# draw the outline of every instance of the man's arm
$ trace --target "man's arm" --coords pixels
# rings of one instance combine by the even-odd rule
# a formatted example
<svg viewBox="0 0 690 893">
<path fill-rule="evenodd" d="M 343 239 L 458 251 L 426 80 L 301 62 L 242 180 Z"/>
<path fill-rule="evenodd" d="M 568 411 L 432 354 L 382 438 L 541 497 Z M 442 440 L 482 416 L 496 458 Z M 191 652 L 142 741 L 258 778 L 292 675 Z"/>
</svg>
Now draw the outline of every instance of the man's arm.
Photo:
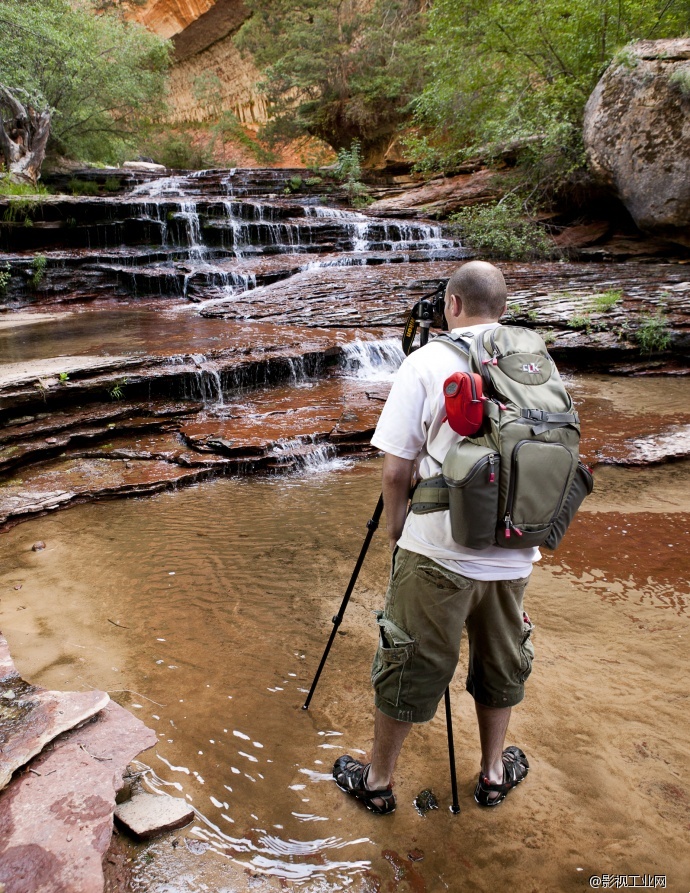
<svg viewBox="0 0 690 893">
<path fill-rule="evenodd" d="M 387 527 L 391 551 L 393 551 L 402 533 L 407 513 L 408 500 L 415 460 L 403 459 L 389 453 L 385 453 L 383 467 L 383 493 Z"/>
</svg>

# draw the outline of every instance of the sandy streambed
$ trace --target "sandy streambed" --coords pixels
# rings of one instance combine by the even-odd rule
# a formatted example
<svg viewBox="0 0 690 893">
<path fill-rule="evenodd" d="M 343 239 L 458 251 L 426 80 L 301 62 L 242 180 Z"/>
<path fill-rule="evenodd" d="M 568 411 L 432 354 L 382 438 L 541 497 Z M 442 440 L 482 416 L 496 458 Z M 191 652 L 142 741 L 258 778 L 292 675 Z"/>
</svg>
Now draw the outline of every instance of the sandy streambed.
<svg viewBox="0 0 690 893">
<path fill-rule="evenodd" d="M 0 626 L 25 677 L 50 688 L 104 688 L 158 732 L 159 744 L 146 755 L 149 786 L 187 797 L 200 813 L 194 826 L 146 846 L 123 845 L 132 867 L 131 889 L 157 893 L 192 890 L 419 891 L 576 891 L 590 889 L 590 876 L 666 875 L 666 888 L 687 893 L 690 870 L 690 781 L 688 777 L 688 617 L 690 464 L 684 462 L 648 469 L 599 468 L 596 493 L 559 551 L 536 566 L 526 602 L 535 630 L 537 658 L 524 703 L 515 710 L 508 738 L 529 754 L 531 774 L 498 810 L 480 810 L 471 799 L 479 763 L 478 741 L 462 661 L 452 687 L 461 815 L 451 816 L 444 717 L 412 732 L 395 777 L 399 808 L 391 818 L 374 817 L 340 793 L 330 779 L 331 763 L 343 752 L 365 751 L 370 746 L 372 706 L 367 674 L 376 638 L 371 612 L 382 600 L 389 559 L 382 536 L 376 537 L 310 711 L 300 709 L 378 496 L 380 464 L 374 461 L 286 478 L 222 479 L 148 499 L 82 506 L 20 525 L 2 536 L 3 570 L 0 576 Z M 421 818 L 411 800 L 425 786 L 434 789 L 442 808 Z M 29 548 L 39 538 L 48 545 L 41 553 Z"/>
</svg>

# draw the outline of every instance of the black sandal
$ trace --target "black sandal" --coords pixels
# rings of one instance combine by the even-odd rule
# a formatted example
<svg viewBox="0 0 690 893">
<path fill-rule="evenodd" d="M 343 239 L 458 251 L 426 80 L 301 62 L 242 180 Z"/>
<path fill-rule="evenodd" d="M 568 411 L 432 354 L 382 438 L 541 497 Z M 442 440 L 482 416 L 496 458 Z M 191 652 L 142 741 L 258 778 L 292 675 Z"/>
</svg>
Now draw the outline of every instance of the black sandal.
<svg viewBox="0 0 690 893">
<path fill-rule="evenodd" d="M 335 763 L 333 769 L 333 776 L 339 788 L 359 800 L 368 809 L 375 814 L 382 815 L 392 813 L 396 807 L 396 801 L 391 788 L 376 790 L 369 790 L 366 786 L 366 780 L 371 764 L 363 764 L 348 755 L 343 755 Z M 381 804 L 373 803 L 377 799 L 383 801 Z"/>
<path fill-rule="evenodd" d="M 491 807 L 499 805 L 505 798 L 510 790 L 518 785 L 527 776 L 529 769 L 529 764 L 523 751 L 517 747 L 512 746 L 505 749 L 502 754 L 503 770 L 503 782 L 495 784 L 490 782 L 481 772 L 474 793 L 475 800 L 480 806 Z"/>
</svg>

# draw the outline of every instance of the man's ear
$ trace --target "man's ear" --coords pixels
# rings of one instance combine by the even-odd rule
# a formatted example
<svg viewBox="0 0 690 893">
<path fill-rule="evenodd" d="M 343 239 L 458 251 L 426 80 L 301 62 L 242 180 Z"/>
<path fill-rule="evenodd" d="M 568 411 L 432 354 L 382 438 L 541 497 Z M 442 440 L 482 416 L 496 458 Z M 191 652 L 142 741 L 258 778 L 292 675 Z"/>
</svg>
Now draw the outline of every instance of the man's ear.
<svg viewBox="0 0 690 893">
<path fill-rule="evenodd" d="M 455 294 L 451 294 L 451 312 L 454 317 L 459 317 L 462 313 L 463 306 L 461 297 Z"/>
</svg>

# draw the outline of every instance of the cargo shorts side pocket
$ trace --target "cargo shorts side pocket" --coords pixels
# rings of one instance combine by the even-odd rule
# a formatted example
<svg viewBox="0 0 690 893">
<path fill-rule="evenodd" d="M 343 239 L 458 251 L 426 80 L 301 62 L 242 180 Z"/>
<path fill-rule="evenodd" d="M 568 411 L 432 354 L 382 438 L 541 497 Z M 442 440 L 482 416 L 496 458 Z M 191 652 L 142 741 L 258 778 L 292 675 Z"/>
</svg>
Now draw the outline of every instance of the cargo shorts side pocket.
<svg viewBox="0 0 690 893">
<path fill-rule="evenodd" d="M 523 626 L 520 647 L 520 671 L 518 676 L 518 680 L 521 684 L 528 678 L 532 670 L 532 665 L 534 657 L 534 646 L 531 638 L 534 627 L 527 614 L 523 610 Z"/>
<path fill-rule="evenodd" d="M 405 669 L 415 649 L 415 640 L 380 611 L 375 612 L 379 630 L 379 644 L 374 658 L 371 675 L 371 681 L 378 695 L 386 701 L 396 707 L 400 706 L 403 681 Z"/>
</svg>

